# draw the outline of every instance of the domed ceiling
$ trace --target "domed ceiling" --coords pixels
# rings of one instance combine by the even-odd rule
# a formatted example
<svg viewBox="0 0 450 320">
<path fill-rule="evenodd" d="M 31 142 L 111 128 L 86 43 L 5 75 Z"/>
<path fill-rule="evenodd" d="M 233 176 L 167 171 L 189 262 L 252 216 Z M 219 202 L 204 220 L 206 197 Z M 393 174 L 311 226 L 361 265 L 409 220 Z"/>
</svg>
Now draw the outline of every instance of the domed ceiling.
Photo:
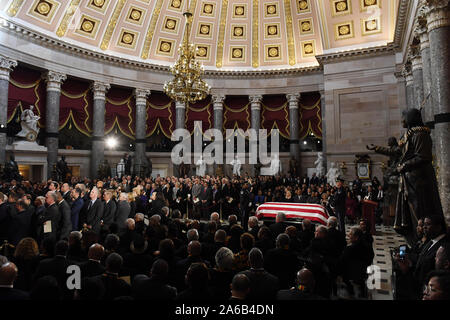
<svg viewBox="0 0 450 320">
<path fill-rule="evenodd" d="M 177 49 L 182 39 L 185 27 L 183 12 L 189 8 L 194 15 L 190 41 L 197 47 L 197 58 L 203 62 L 206 70 L 262 70 L 309 67 L 317 65 L 316 55 L 384 45 L 393 40 L 398 0 L 212 0 L 22 0 L 1 1 L 0 9 L 4 18 L 53 38 L 91 50 L 128 59 L 162 65 L 171 65 L 177 57 Z"/>
</svg>

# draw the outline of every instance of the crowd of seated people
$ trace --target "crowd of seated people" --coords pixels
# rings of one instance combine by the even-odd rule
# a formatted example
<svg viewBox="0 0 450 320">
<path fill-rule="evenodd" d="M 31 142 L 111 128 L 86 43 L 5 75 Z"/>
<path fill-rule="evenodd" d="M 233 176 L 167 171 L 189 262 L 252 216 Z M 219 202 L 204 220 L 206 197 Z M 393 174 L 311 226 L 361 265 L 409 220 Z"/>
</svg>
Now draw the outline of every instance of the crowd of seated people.
<svg viewBox="0 0 450 320">
<path fill-rule="evenodd" d="M 269 201 L 292 202 L 303 202 L 310 197 L 332 201 L 334 189 L 328 184 L 291 177 L 225 178 L 221 177 L 143 178 L 127 176 L 122 179 L 110 178 L 102 181 L 74 180 L 64 183 L 49 181 L 44 184 L 12 181 L 0 183 L 0 239 L 2 243 L 0 275 L 0 300 L 38 299 L 61 300 L 115 300 L 119 299 L 201 301 L 247 300 L 252 301 L 330 299 L 337 297 L 337 284 L 341 279 L 351 298 L 366 298 L 367 267 L 372 264 L 374 253 L 367 220 L 362 220 L 358 227 L 352 227 L 347 235 L 338 229 L 338 219 L 333 216 L 329 217 L 327 226 L 314 224 L 306 219 L 300 224 L 290 224 L 283 213 L 278 214 L 273 224 L 263 224 L 253 213 L 259 204 Z M 449 293 L 446 275 L 440 271 L 430 278 L 428 272 L 434 270 L 434 265 L 419 252 L 416 262 L 404 269 L 404 283 L 413 283 L 415 290 L 428 280 L 428 287 L 440 288 L 442 297 Z M 439 248 L 447 238 L 436 235 L 446 229 L 445 224 L 438 231 L 427 225 L 435 223 L 432 217 L 423 222 L 427 240 L 437 243 L 433 250 L 435 256 L 442 257 L 439 264 L 448 267 L 448 247 Z M 251 210 L 248 224 L 242 224 L 239 207 L 241 186 L 246 182 L 250 186 Z M 67 287 L 68 266 L 77 265 L 81 272 L 81 289 L 71 289 Z"/>
</svg>

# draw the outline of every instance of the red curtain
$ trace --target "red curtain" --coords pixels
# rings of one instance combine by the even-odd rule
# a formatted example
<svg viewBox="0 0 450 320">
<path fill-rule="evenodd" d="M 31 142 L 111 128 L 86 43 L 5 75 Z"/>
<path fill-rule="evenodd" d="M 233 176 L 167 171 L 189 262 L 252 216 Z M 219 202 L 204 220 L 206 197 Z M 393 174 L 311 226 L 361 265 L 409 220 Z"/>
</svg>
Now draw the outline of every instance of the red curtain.
<svg viewBox="0 0 450 320">
<path fill-rule="evenodd" d="M 301 97 L 299 115 L 300 113 L 300 122 L 299 139 L 304 139 L 308 134 L 312 133 L 316 138 L 322 139 L 322 129 L 321 106 L 321 98 L 319 92 L 312 92 L 308 93 L 302 93 Z"/>
<path fill-rule="evenodd" d="M 251 127 L 250 112 L 250 105 L 248 96 L 227 96 L 224 102 L 223 125 L 224 134 L 226 134 L 226 129 L 241 129 L 245 132 Z M 229 138 L 228 136 L 225 138 Z"/>
<path fill-rule="evenodd" d="M 192 135 L 194 131 L 194 121 L 202 121 L 202 130 L 203 134 L 206 130 L 213 128 L 213 120 L 214 122 L 211 99 L 211 96 L 209 96 L 205 99 L 192 104 L 188 104 L 186 111 L 186 115 L 185 122 L 186 128 Z"/>
<path fill-rule="evenodd" d="M 22 110 L 28 109 L 30 105 L 35 106 L 34 113 L 42 118 L 38 122 L 39 127 L 45 127 L 45 114 L 46 92 L 46 86 L 45 81 L 41 79 L 41 72 L 20 66 L 16 66 L 10 74 L 8 98 L 8 108 L 7 113 L 8 123 L 14 118 L 18 107 Z"/>
<path fill-rule="evenodd" d="M 166 95 L 162 92 L 152 92 L 148 99 L 147 108 L 147 128 L 146 135 L 147 137 L 151 136 L 158 127 L 166 137 L 170 139 L 172 133 L 175 128 L 175 103 Z"/>
<path fill-rule="evenodd" d="M 281 135 L 285 138 L 289 139 L 290 134 L 289 123 L 289 112 L 287 100 L 285 95 L 268 95 L 263 97 L 262 104 L 261 125 L 261 129 L 267 129 L 269 136 L 272 129 L 279 129 Z"/>
<path fill-rule="evenodd" d="M 126 136 L 132 139 L 135 139 L 134 134 L 135 120 L 135 99 L 133 95 L 132 89 L 118 88 L 116 87 L 109 89 L 106 95 L 105 114 L 105 135 L 109 134 L 114 128 Z"/>
<path fill-rule="evenodd" d="M 92 124 L 93 110 L 93 99 L 90 87 L 90 83 L 68 78 L 61 86 L 60 108 L 59 121 L 59 130 L 63 129 L 70 121 L 74 124 L 78 131 L 88 136 L 90 136 Z"/>
</svg>

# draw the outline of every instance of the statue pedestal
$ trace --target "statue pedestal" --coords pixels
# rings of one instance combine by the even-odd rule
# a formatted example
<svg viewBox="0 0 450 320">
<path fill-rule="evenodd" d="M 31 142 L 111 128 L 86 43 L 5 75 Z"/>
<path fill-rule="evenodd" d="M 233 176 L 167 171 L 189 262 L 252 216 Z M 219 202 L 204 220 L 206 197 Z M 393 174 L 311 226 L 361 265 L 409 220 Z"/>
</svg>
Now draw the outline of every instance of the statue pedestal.
<svg viewBox="0 0 450 320">
<path fill-rule="evenodd" d="M 32 151 L 43 152 L 47 152 L 47 147 L 39 145 L 36 142 L 32 142 L 24 140 L 19 140 L 21 141 L 16 141 L 10 146 L 12 146 L 11 151 Z"/>
<path fill-rule="evenodd" d="M 15 141 L 14 143 L 6 146 L 7 160 L 12 153 L 15 157 L 15 160 L 19 166 L 19 169 L 29 170 L 29 174 L 30 180 L 34 181 L 39 182 L 46 180 L 48 167 L 47 164 L 47 147 L 39 145 L 35 142 L 23 141 Z"/>
</svg>

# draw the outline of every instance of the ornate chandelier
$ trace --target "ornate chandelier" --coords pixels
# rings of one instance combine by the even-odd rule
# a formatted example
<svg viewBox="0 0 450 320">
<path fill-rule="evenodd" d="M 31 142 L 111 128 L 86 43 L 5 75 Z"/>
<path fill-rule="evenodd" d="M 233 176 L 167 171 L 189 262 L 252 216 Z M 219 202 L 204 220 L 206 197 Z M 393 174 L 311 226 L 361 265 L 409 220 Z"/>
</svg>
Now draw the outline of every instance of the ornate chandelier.
<svg viewBox="0 0 450 320">
<path fill-rule="evenodd" d="M 175 63 L 171 68 L 171 72 L 174 78 L 164 84 L 164 91 L 172 100 L 179 101 L 186 103 L 188 102 L 192 103 L 205 98 L 210 94 L 210 86 L 200 78 L 204 72 L 203 66 L 199 62 L 195 60 L 195 49 L 194 44 L 190 44 L 189 41 L 190 30 L 192 22 L 192 15 L 189 11 L 184 13 L 187 22 L 183 40 L 178 50 L 179 57 Z"/>
</svg>

